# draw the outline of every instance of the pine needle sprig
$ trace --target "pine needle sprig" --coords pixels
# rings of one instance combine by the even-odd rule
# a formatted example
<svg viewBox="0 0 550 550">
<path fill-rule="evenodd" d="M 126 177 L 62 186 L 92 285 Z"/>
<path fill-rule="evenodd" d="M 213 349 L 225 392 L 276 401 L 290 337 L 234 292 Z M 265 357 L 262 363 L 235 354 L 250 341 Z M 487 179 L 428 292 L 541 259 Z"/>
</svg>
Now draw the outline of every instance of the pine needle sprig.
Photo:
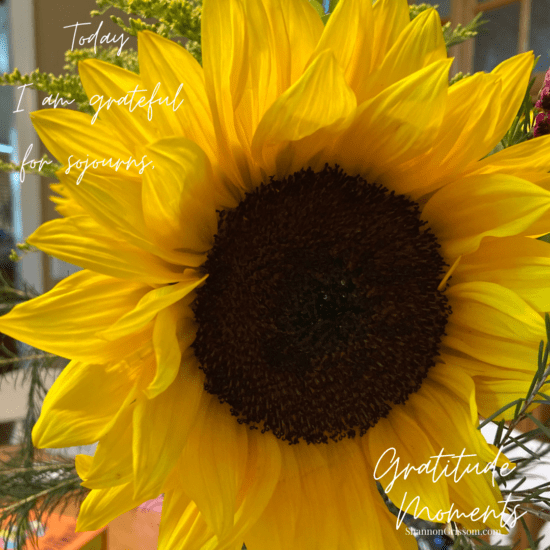
<svg viewBox="0 0 550 550">
<path fill-rule="evenodd" d="M 29 300 L 39 295 L 33 287 L 24 284 L 22 289 L 16 289 L 5 277 L 0 270 L 0 304 L 5 306 L 10 309 L 15 305 L 20 302 Z"/>
<path fill-rule="evenodd" d="M 55 508 L 61 515 L 69 504 L 79 505 L 89 491 L 81 486 L 81 481 L 76 472 L 73 461 L 67 461 L 56 457 L 52 462 L 25 465 L 24 457 L 17 455 L 0 466 L 0 522 L 8 536 L 4 536 L 6 544 L 11 535 L 15 540 L 15 548 L 23 548 L 28 539 L 35 544 L 37 540 L 36 531 L 33 527 L 33 522 L 46 523 L 48 517 Z"/>
<path fill-rule="evenodd" d="M 22 548 L 28 539 L 36 545 L 37 535 L 34 526 L 37 522 L 46 524 L 48 516 L 55 510 L 62 514 L 69 504 L 79 505 L 88 492 L 81 484 L 81 480 L 76 472 L 74 460 L 61 457 L 47 457 L 35 448 L 32 441 L 32 429 L 40 413 L 41 404 L 47 392 L 47 388 L 44 382 L 44 374 L 58 365 L 59 361 L 64 361 L 52 354 L 40 352 L 31 348 L 20 357 L 7 359 L 16 366 L 16 375 L 13 382 L 27 381 L 28 385 L 27 411 L 23 423 L 23 434 L 16 451 L 6 460 L 0 462 L 0 522 L 6 535 L 6 546 L 10 536 L 14 539 L 16 548 Z M 32 296 L 24 296 L 28 299 Z"/>
</svg>

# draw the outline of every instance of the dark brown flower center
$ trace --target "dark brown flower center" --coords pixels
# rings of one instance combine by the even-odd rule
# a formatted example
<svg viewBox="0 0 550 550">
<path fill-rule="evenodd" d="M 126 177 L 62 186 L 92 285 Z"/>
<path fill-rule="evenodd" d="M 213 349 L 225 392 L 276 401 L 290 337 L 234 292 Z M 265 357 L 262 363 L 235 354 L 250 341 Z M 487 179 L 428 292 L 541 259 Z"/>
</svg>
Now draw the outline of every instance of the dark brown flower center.
<svg viewBox="0 0 550 550">
<path fill-rule="evenodd" d="M 221 212 L 214 245 L 203 268 L 210 276 L 198 292 L 193 306 L 199 329 L 193 347 L 206 375 L 205 389 L 230 405 L 239 422 L 258 427 L 292 443 L 321 443 L 364 434 L 397 403 L 404 403 L 410 394 L 417 391 L 435 361 L 450 309 L 444 294 L 436 290 L 446 269 L 435 237 L 419 218 L 419 205 L 378 185 L 327 166 L 323 171 L 302 170 L 283 180 L 261 185 L 233 210 Z"/>
</svg>

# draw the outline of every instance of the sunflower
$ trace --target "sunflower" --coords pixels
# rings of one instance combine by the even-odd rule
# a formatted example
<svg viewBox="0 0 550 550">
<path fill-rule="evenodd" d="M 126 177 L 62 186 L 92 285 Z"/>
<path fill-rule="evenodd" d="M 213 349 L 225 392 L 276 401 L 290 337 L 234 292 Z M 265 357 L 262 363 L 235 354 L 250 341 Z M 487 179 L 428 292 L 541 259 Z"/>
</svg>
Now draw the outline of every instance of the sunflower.
<svg viewBox="0 0 550 550">
<path fill-rule="evenodd" d="M 477 430 L 478 415 L 487 416 L 529 390 L 540 340 L 545 338 L 543 312 L 550 310 L 547 280 L 550 246 L 532 237 L 550 232 L 550 138 L 542 137 L 487 156 L 509 128 L 522 101 L 533 63 L 532 52 L 514 56 L 489 74 L 477 73 L 449 87 L 447 55 L 437 12 L 429 8 L 410 22 L 407 0 L 341 0 L 325 27 L 307 0 L 203 0 L 203 67 L 180 45 L 145 31 L 138 36 L 140 75 L 97 60 L 85 61 L 78 68 L 89 99 L 121 98 L 133 90 L 135 104 L 151 97 L 178 99 L 154 104 L 151 113 L 122 103 L 101 109 L 98 118 L 61 108 L 31 115 L 39 136 L 64 167 L 58 173 L 58 209 L 64 217 L 43 224 L 28 241 L 48 254 L 83 267 L 45 294 L 19 306 L 0 319 L 0 328 L 11 336 L 71 360 L 48 393 L 32 436 L 37 447 L 61 447 L 99 442 L 94 457 L 79 455 L 75 461 L 84 486 L 91 489 L 80 511 L 78 530 L 96 529 L 144 501 L 165 492 L 159 549 L 240 549 L 243 540 L 250 549 L 416 548 L 414 538 L 398 528 L 377 491 L 375 477 L 398 508 L 418 500 L 417 515 L 427 520 L 454 508 L 465 528 L 499 527 L 503 500 L 487 466 L 508 464 Z M 431 462 L 434 474 L 394 475 L 407 466 L 419 468 Z M 133 157 L 153 164 L 128 163 L 115 169 L 115 160 Z M 479 472 L 455 477 L 446 474 L 476 466 Z M 85 159 L 99 161 L 81 177 Z M 476 508 L 495 512 L 485 517 L 472 513 Z"/>
</svg>

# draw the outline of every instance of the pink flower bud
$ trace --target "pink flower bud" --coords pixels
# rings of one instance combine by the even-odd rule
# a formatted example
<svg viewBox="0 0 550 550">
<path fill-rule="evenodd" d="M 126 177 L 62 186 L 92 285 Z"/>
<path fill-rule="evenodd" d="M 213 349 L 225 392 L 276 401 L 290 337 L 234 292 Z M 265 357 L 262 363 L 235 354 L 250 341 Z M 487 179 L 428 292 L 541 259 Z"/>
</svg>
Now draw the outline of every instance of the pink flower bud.
<svg viewBox="0 0 550 550">
<path fill-rule="evenodd" d="M 541 110 L 550 111 L 550 69 L 546 72 L 543 86 L 539 94 L 538 100 L 535 104 L 535 108 Z"/>
<path fill-rule="evenodd" d="M 538 114 L 535 118 L 535 123 L 533 132 L 533 136 L 537 137 L 550 134 L 550 113 L 546 112 L 543 112 Z"/>
</svg>

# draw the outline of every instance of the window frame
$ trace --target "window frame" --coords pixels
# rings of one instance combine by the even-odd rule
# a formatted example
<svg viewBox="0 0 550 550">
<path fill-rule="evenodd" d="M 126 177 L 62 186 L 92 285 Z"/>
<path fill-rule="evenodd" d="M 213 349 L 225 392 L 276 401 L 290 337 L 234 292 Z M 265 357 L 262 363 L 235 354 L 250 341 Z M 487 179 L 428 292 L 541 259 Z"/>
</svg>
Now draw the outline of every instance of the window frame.
<svg viewBox="0 0 550 550">
<path fill-rule="evenodd" d="M 34 0 L 8 0 L 9 16 L 9 50 L 10 70 L 16 66 L 23 74 L 32 72 L 36 67 L 36 56 L 34 11 Z M 24 182 L 20 182 L 19 174 L 12 174 L 11 183 L 14 233 L 15 242 L 21 242 L 42 223 L 42 197 L 40 176 L 27 173 Z M 24 112 L 14 113 L 10 144 L 12 148 L 12 162 L 20 162 L 31 142 L 35 151 L 39 151 L 39 139 L 31 123 L 29 114 L 38 108 L 37 92 L 27 87 L 19 106 Z M 44 291 L 44 259 L 42 253 L 25 254 L 16 265 L 16 279 L 18 286 L 23 280 L 40 294 Z M 14 111 L 16 110 L 21 92 L 16 88 L 14 92 Z"/>
</svg>

